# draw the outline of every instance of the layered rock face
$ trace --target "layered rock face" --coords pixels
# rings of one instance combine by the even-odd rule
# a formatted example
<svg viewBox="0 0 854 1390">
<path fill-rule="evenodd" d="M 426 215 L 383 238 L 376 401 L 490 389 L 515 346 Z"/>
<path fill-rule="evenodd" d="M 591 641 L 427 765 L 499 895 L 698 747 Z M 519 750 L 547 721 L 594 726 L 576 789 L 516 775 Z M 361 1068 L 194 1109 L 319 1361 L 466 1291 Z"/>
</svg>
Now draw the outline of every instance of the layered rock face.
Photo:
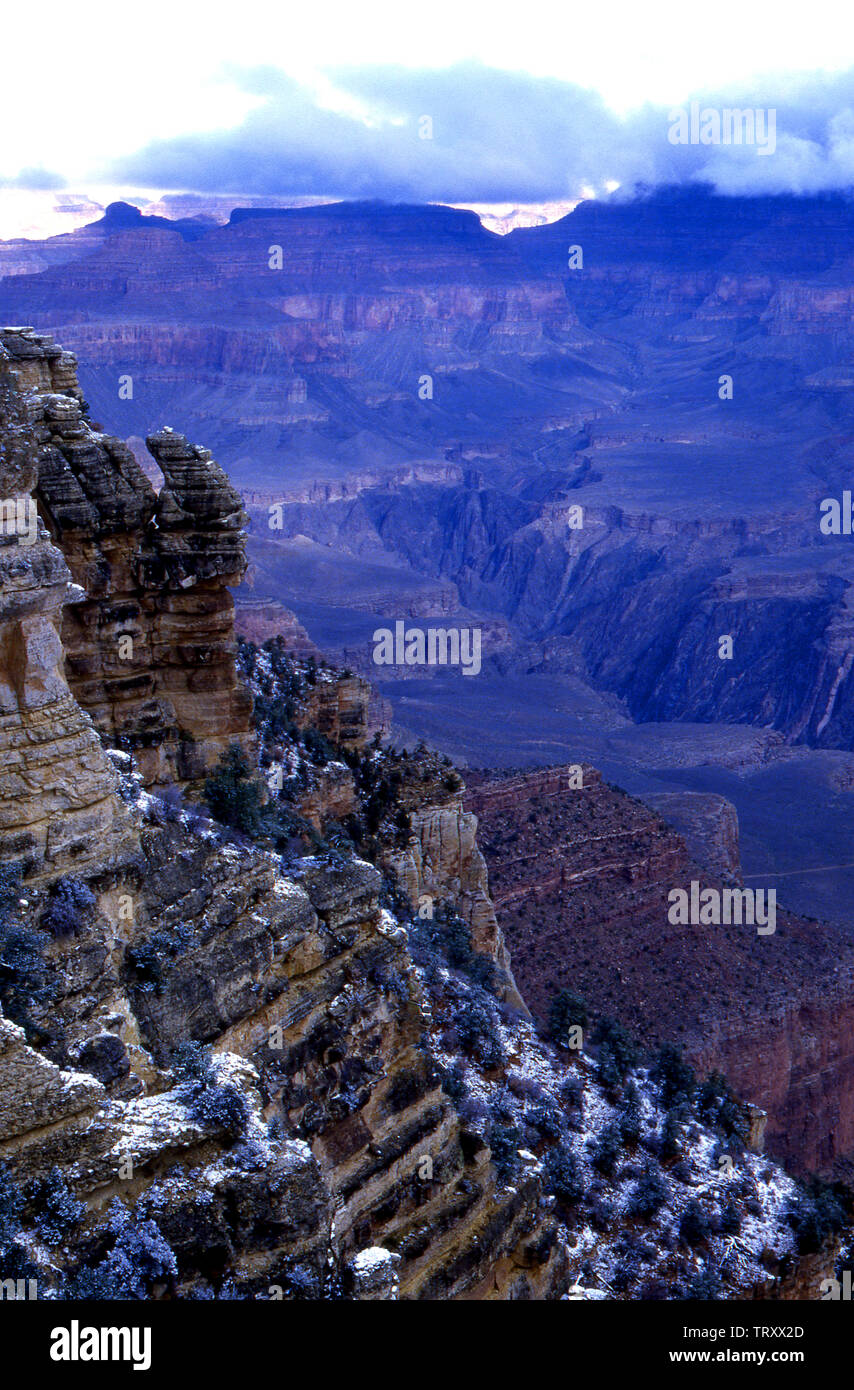
<svg viewBox="0 0 854 1390">
<path fill-rule="evenodd" d="M 167 431 L 149 441 L 166 483 L 156 497 L 126 448 L 93 432 L 84 421 L 71 363 L 49 340 L 28 331 L 3 333 L 3 482 L 32 509 L 34 536 L 4 533 L 2 587 L 4 790 L 4 858 L 21 861 L 30 875 L 29 897 L 18 906 L 3 897 L 3 930 L 12 913 L 37 931 L 45 961 L 19 973 L 4 958 L 3 999 L 25 1026 L 0 1016 L 0 1160 L 19 1185 L 46 1179 L 55 1167 L 83 1202 L 93 1230 L 114 1198 L 128 1205 L 151 1196 L 185 1288 L 230 1270 L 246 1289 L 322 1298 L 330 1271 L 349 1297 L 552 1296 L 565 1282 L 566 1257 L 534 1171 L 506 1191 L 497 1183 L 487 1143 L 465 1139 L 428 1044 L 429 1010 L 401 928 L 380 902 L 381 875 L 357 859 L 347 871 L 310 860 L 286 877 L 270 853 L 225 844 L 203 824 L 161 809 L 147 819 L 136 800 L 141 783 L 175 772 L 168 730 L 154 722 L 156 766 L 139 716 L 154 698 L 180 732 L 196 731 L 208 757 L 224 733 L 199 654 L 211 651 L 210 608 L 231 616 L 217 598 L 242 563 L 239 503 L 207 455 Z M 213 1045 L 217 1092 L 237 1097 L 252 1157 L 236 1157 L 222 1119 L 199 1116 L 174 1087 L 167 1065 L 176 1047 L 190 1039 Z M 302 720 L 343 747 L 363 748 L 371 731 L 369 690 L 359 678 L 326 674 L 311 689 Z M 77 690 L 91 705 L 107 741 L 130 743 L 144 772 L 132 774 L 126 752 L 107 758 L 91 721 L 65 683 L 60 624 L 67 599 L 81 603 L 82 617 L 64 627 Z M 79 590 L 34 509 L 36 445 L 41 445 L 41 506 L 89 592 Z M 110 643 L 131 633 L 141 696 L 111 659 Z M 252 697 L 240 686 L 241 708 L 248 713 Z"/>
<path fill-rule="evenodd" d="M 729 1294 L 780 1293 L 796 1259 L 783 1204 L 795 1186 L 748 1151 L 732 1183 L 709 1165 L 718 1132 L 690 1123 L 682 1134 L 682 1177 L 662 1184 L 660 1235 L 630 1264 L 623 1259 L 633 1221 L 603 1199 L 642 1170 L 608 1167 L 615 1134 L 650 1156 L 659 1151 L 663 1101 L 647 1073 L 606 1086 L 589 1057 L 569 1061 L 542 1041 L 520 1009 L 460 777 L 436 755 L 368 749 L 370 701 L 362 680 L 312 666 L 302 707 L 291 722 L 287 700 L 299 684 L 283 664 L 268 683 L 263 756 L 288 764 L 297 787 L 309 787 L 311 752 L 346 789 L 360 841 L 376 863 L 321 842 L 312 854 L 276 852 L 261 832 L 257 843 L 141 787 L 183 767 L 173 751 L 178 735 L 198 731 L 202 768 L 213 750 L 240 739 L 222 727 L 235 672 L 223 659 L 210 674 L 200 651 L 222 652 L 205 625 L 242 558 L 239 505 L 208 456 L 168 430 L 149 440 L 165 484 L 155 495 L 126 449 L 87 426 L 66 358 L 40 335 L 5 331 L 1 388 L 19 360 L 31 390 L 3 408 L 2 462 L 25 499 L 37 485 L 31 443 L 41 444 L 43 512 L 88 587 L 67 656 L 90 665 L 74 674 L 110 742 L 129 741 L 136 752 L 103 751 L 92 722 L 65 683 L 59 625 L 69 572 L 46 532 L 4 534 L 1 629 L 7 690 L 3 727 L 13 753 L 43 733 L 48 746 L 5 792 L 22 838 L 4 847 L 32 876 L 24 898 L 5 873 L 0 880 L 0 1163 L 24 1192 L 19 1246 L 49 1280 L 71 1261 L 71 1289 L 99 1298 L 125 1232 L 158 1252 L 161 1270 L 139 1297 L 523 1299 L 587 1295 L 580 1278 L 641 1296 L 659 1278 L 679 1289 L 694 1286 L 697 1261 L 675 1247 L 687 1191 L 700 1190 L 710 1217 L 736 1198 L 748 1205 L 762 1239 L 724 1279 Z M 110 644 L 118 633 L 141 647 L 140 690 L 175 718 L 165 738 L 151 743 L 130 690 L 111 682 Z M 632 848 L 642 826 L 629 814 L 612 834 L 588 834 L 593 912 L 602 906 L 607 863 Z M 45 1254 L 41 1197 L 57 1170 L 81 1206 Z M 678 836 L 662 831 L 661 862 L 681 863 Z M 437 909 L 434 927 L 415 916 L 425 898 Z M 90 820 L 81 826 L 77 803 L 56 803 L 75 789 Z M 112 1272 L 142 1278 L 126 1258 Z M 820 942 L 791 932 L 795 948 Z M 636 881 L 653 879 L 641 856 Z"/>
<path fill-rule="evenodd" d="M 243 514 L 239 498 L 209 454 L 168 429 L 149 437 L 148 446 L 166 481 L 156 494 L 127 445 L 95 431 L 84 417 L 72 359 L 25 333 L 0 333 L 10 360 L 25 365 L 20 382 L 36 391 L 34 408 L 40 412 L 40 445 L 37 495 L 41 512 L 85 597 L 65 614 L 62 633 L 70 688 L 106 740 L 135 751 L 145 783 L 185 782 L 202 777 L 232 741 L 251 743 L 248 731 L 250 704 L 236 677 L 233 650 L 233 601 L 227 587 L 239 582 L 245 568 Z M 47 369 L 54 360 L 61 364 L 48 379 Z"/>
<path fill-rule="evenodd" d="M 738 817 L 735 807 L 725 797 L 711 793 L 681 792 L 649 793 L 644 799 L 666 822 L 672 825 L 683 835 L 688 852 L 693 861 L 709 870 L 716 876 L 728 882 L 740 882 L 741 872 Z"/>
<path fill-rule="evenodd" d="M 668 919 L 670 891 L 696 881 L 706 888 L 739 881 L 731 837 L 732 819 L 723 798 L 703 798 L 705 815 L 689 796 L 657 797 L 659 814 L 602 781 L 594 769 L 583 768 L 583 788 L 575 786 L 568 768 L 505 776 L 470 774 L 466 805 L 476 812 L 499 925 L 507 941 L 519 985 L 535 1016 L 546 1018 L 550 997 L 565 987 L 584 998 L 595 1012 L 616 1016 L 647 1042 L 679 1042 L 702 1070 L 721 1069 L 742 1096 L 768 1112 L 767 1145 L 769 1152 L 801 1169 L 827 1172 L 854 1152 L 854 1111 L 851 1104 L 854 1057 L 848 1020 L 854 1005 L 854 948 L 847 934 L 777 909 L 776 931 L 763 938 L 750 925 L 677 925 Z M 665 821 L 671 808 L 692 837 L 699 864 L 688 852 L 684 839 Z"/>
<path fill-rule="evenodd" d="M 327 1297 L 332 1276 L 348 1297 L 459 1298 L 558 1297 L 568 1280 L 566 1252 L 533 1167 L 509 1188 L 498 1182 L 484 1138 L 464 1132 L 457 1111 L 440 1086 L 430 1009 L 403 930 L 380 902 L 382 883 L 376 868 L 358 860 L 337 869 L 313 859 L 284 874 L 272 855 L 227 844 L 162 814 L 153 799 L 139 829 L 142 853 L 130 882 L 103 874 L 89 879 L 94 893 L 49 949 L 52 997 L 33 1004 L 29 1025 L 56 1061 L 26 1043 L 23 1029 L 0 1019 L 0 1160 L 19 1184 L 45 1178 L 57 1165 L 96 1225 L 113 1199 L 129 1204 L 155 1193 L 158 1227 L 177 1256 L 182 1293 L 228 1269 L 246 1296 Z M 246 1141 L 237 1148 L 219 1123 L 195 1116 L 171 1083 L 168 1060 L 189 1038 L 212 1045 L 217 1083 L 244 1097 L 248 1118 Z M 365 1252 L 384 1247 L 387 1278 L 364 1278 Z M 36 915 L 51 907 L 47 889 L 30 904 Z"/>
<path fill-rule="evenodd" d="M 399 1270 L 400 1296 L 453 1298 L 489 1287 L 489 1296 L 506 1296 L 519 1280 L 544 1297 L 561 1270 L 556 1257 L 526 1272 L 525 1246 L 542 1231 L 536 1211 L 536 1183 L 511 1196 L 498 1195 L 484 1148 L 466 1158 L 456 1117 L 423 1054 L 424 1000 L 407 952 L 405 935 L 379 906 L 380 876 L 365 863 L 332 877 L 318 865 L 289 881 L 276 878 L 267 866 L 199 851 L 176 861 L 174 841 L 167 835 L 152 845 L 156 898 L 151 904 L 160 920 L 192 921 L 202 885 L 220 905 L 218 927 L 167 967 L 159 996 L 140 999 L 140 1027 L 151 1047 L 164 1053 L 188 1034 L 213 1041 L 217 1050 L 241 1054 L 254 1062 L 264 1080 L 269 1115 L 281 1115 L 290 1131 L 310 1141 L 336 1208 L 336 1254 L 347 1261 L 366 1246 L 386 1245 L 404 1257 Z"/>
<path fill-rule="evenodd" d="M 114 1200 L 154 1218 L 176 1261 L 172 1284 L 179 1297 L 227 1287 L 246 1298 L 545 1299 L 588 1296 L 581 1282 L 609 1281 L 631 1225 L 611 1215 L 597 1238 L 580 1212 L 571 1237 L 543 1188 L 543 1165 L 529 1148 L 519 1149 L 512 1183 L 499 1174 L 492 1148 L 523 1116 L 564 1129 L 563 1103 L 581 1156 L 615 1110 L 599 1088 L 586 1058 L 569 1068 L 509 1012 L 480 1065 L 449 1052 L 459 980 L 432 981 L 414 964 L 412 936 L 381 903 L 382 879 L 375 867 L 356 858 L 345 864 L 304 857 L 286 871 L 273 856 L 174 817 L 155 796 L 135 807 L 142 853 L 132 891 L 103 877 L 90 880 L 97 891 L 49 947 L 53 998 L 33 1005 L 29 1031 L 50 1033 L 51 1060 L 25 1039 L 23 1028 L 0 1021 L 0 1157 L 17 1183 L 44 1181 L 55 1165 L 86 1206 L 85 1231 L 93 1234 Z M 726 1289 L 741 1296 L 783 1296 L 798 1269 L 776 1194 L 795 1191 L 789 1180 L 749 1153 L 726 1186 L 708 1166 L 709 1137 L 697 1129 L 683 1160 L 712 1203 L 751 1201 L 766 1248 L 728 1272 Z M 190 1038 L 213 1046 L 217 1107 L 197 1108 L 167 1069 L 176 1045 Z M 684 1277 L 683 1263 L 670 1244 L 621 1275 L 623 1290 Z M 488 1138 L 471 1085 L 501 1108 L 504 1126 Z M 663 1118 L 646 1080 L 638 1120 L 651 1137 Z M 238 1096 L 243 1100 L 245 1131 L 239 1142 L 227 1127 Z M 597 1217 L 604 1184 L 583 1159 Z M 466 1092 L 466 1108 L 446 1084 L 450 1062 Z M 32 904 L 37 918 L 54 900 L 47 891 Z M 833 1257 L 826 1251 L 814 1277 L 827 1275 Z M 528 1143 L 539 1149 L 543 1136 L 530 1127 Z M 408 792 L 424 796 L 416 778 Z"/>
<path fill-rule="evenodd" d="M 503 997 L 526 1014 L 528 1010 L 513 978 L 511 963 L 489 890 L 487 866 L 477 842 L 477 817 L 463 806 L 463 788 L 437 803 L 435 791 L 426 806 L 413 806 L 409 814 L 409 834 L 406 849 L 388 855 L 387 862 L 406 892 L 414 908 L 425 903 L 451 901 L 470 927 L 474 948 L 499 964 L 506 980 Z"/>
<path fill-rule="evenodd" d="M 74 381 L 72 360 L 49 340 L 17 331 L 0 338 L 0 403 L 3 437 L 0 472 L 3 515 L 0 561 L 0 858 L 20 861 L 30 879 L 125 859 L 133 855 L 135 837 L 115 796 L 116 780 L 90 721 L 78 705 L 66 681 L 60 632 L 67 604 L 83 600 L 63 558 L 37 516 L 35 496 L 39 452 L 51 434 L 51 402 L 63 400 Z"/>
</svg>

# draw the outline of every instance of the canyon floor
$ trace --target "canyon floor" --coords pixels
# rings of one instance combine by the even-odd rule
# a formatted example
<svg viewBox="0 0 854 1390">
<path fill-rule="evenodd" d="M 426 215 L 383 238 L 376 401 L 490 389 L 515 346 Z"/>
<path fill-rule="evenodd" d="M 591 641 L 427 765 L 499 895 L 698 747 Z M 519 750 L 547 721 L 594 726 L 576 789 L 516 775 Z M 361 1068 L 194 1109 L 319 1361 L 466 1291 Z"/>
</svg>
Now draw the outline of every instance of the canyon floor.
<svg viewBox="0 0 854 1390">
<path fill-rule="evenodd" d="M 392 737 L 399 746 L 412 746 L 422 739 L 446 753 L 460 768 L 518 768 L 588 761 L 609 779 L 641 799 L 685 791 L 721 794 L 737 809 L 742 872 L 746 883 L 777 889 L 779 901 L 798 913 L 854 929 L 854 753 L 789 745 L 778 732 L 739 724 L 633 721 L 621 700 L 596 691 L 580 677 L 567 674 L 498 672 L 487 667 L 476 677 L 440 673 L 396 679 L 364 660 L 372 632 L 389 621 L 381 614 L 368 615 L 305 602 L 296 597 L 295 606 L 307 632 L 319 648 L 352 665 L 361 654 L 361 672 L 375 682 L 392 707 Z"/>
</svg>

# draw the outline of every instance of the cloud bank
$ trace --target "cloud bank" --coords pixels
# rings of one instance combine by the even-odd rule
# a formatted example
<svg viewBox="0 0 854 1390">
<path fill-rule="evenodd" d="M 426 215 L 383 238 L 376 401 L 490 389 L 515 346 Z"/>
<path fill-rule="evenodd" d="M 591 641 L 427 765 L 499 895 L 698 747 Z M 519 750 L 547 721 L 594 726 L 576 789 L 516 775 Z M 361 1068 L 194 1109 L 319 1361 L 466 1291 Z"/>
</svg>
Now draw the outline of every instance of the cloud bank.
<svg viewBox="0 0 854 1390">
<path fill-rule="evenodd" d="M 364 67 L 329 74 L 340 100 L 334 110 L 320 104 L 313 92 L 274 68 L 255 68 L 232 74 L 239 87 L 261 101 L 239 128 L 157 141 L 100 172 L 106 181 L 204 193 L 386 199 L 391 201 L 534 202 L 571 198 L 614 185 L 708 183 L 726 194 L 815 193 L 854 187 L 854 69 L 838 76 L 775 74 L 740 89 L 695 94 L 701 107 L 776 110 L 776 145 L 764 158 L 752 145 L 672 144 L 668 136 L 673 114 L 668 107 L 648 105 L 624 118 L 614 114 L 597 94 L 573 84 L 494 69 L 472 62 L 441 70 L 422 71 L 398 67 Z"/>
<path fill-rule="evenodd" d="M 0 189 L 5 190 L 9 189 L 35 191 L 56 191 L 66 187 L 66 181 L 62 176 L 41 168 L 25 168 L 13 177 L 0 177 Z"/>
</svg>

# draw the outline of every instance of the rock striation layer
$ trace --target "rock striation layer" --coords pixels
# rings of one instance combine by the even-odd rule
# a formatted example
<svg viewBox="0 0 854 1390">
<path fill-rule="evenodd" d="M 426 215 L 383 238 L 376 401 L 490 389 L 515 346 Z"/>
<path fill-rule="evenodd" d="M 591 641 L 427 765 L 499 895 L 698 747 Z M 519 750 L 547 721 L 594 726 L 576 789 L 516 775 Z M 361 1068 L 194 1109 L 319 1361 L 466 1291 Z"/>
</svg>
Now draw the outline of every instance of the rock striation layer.
<svg viewBox="0 0 854 1390">
<path fill-rule="evenodd" d="M 0 858 L 19 861 L 30 880 L 97 863 L 122 862 L 135 852 L 135 838 L 115 794 L 116 778 L 91 724 L 66 682 L 61 632 L 67 607 L 83 601 L 83 592 L 73 584 L 66 562 L 37 516 L 35 497 L 39 453 L 51 433 L 53 403 L 66 401 L 77 412 L 80 407 L 63 393 L 74 388 L 73 361 L 47 338 L 17 329 L 0 336 L 0 428 L 2 432 L 0 475 L 3 514 L 0 552 Z"/>
<path fill-rule="evenodd" d="M 575 786 L 568 767 L 505 776 L 470 773 L 465 805 L 477 813 L 498 923 L 509 948 L 519 986 L 536 1017 L 546 1020 L 551 997 L 565 987 L 584 998 L 595 1014 L 615 1016 L 647 1043 L 677 1042 L 704 1071 L 716 1068 L 725 1074 L 742 1097 L 768 1111 L 767 1151 L 797 1168 L 825 1172 L 854 1154 L 854 1111 L 851 1104 L 854 1058 L 849 1021 L 854 1003 L 854 951 L 849 936 L 828 925 L 804 920 L 777 908 L 776 932 L 762 938 L 748 925 L 677 925 L 668 919 L 669 891 L 696 881 L 709 888 L 736 881 L 728 833 L 719 844 L 709 835 L 708 816 L 732 828 L 724 798 L 703 798 L 700 809 L 680 794 L 675 805 L 681 821 L 689 812 L 698 850 L 705 850 L 703 867 L 692 858 L 681 835 L 666 821 L 668 798 L 656 798 L 661 814 L 606 783 L 593 768 L 583 768 L 583 788 Z"/>
<path fill-rule="evenodd" d="M 40 426 L 37 496 L 41 513 L 85 598 L 66 611 L 62 634 L 70 688 L 104 738 L 135 753 L 146 785 L 200 779 L 233 740 L 249 746 L 250 703 L 236 676 L 234 660 L 233 602 L 227 586 L 239 583 L 246 565 L 241 501 L 210 454 L 167 428 L 149 437 L 146 444 L 165 480 L 157 494 L 128 446 L 97 431 L 87 420 L 72 360 L 30 332 L 0 332 L 0 338 L 23 386 L 32 389 Z"/>
</svg>

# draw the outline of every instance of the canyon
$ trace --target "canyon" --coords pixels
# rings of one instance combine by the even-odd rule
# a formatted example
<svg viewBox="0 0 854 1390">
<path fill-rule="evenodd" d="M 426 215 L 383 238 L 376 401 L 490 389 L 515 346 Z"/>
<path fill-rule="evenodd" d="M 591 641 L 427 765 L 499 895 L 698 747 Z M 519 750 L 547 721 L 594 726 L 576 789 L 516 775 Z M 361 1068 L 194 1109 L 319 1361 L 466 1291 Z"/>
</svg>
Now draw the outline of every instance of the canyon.
<svg viewBox="0 0 854 1390">
<path fill-rule="evenodd" d="M 34 325 L 0 330 L 4 491 L 38 505 L 35 544 L 3 537 L 0 861 L 21 868 L 26 921 L 45 942 L 57 993 L 2 1027 L 8 1065 L 1 1155 L 24 1183 L 66 1168 L 95 1228 L 114 1197 L 129 1205 L 165 1183 L 164 1233 L 179 1257 L 180 1289 L 324 1286 L 330 1261 L 349 1297 L 561 1297 L 573 1282 L 607 1280 L 628 1225 L 614 1179 L 606 1195 L 618 1213 L 585 1254 L 574 1241 L 586 1223 L 555 1207 L 546 1185 L 550 1149 L 531 1135 L 523 1074 L 556 1102 L 568 1069 L 584 1085 L 586 1134 L 617 1121 L 593 1053 L 567 1058 L 545 1040 L 553 997 L 566 988 L 652 1049 L 678 1043 L 701 1077 L 715 1070 L 767 1116 L 763 1164 L 847 1179 L 854 1150 L 853 900 L 854 710 L 850 539 L 821 528 L 823 498 L 843 497 L 850 466 L 850 201 L 844 198 L 722 198 L 698 189 L 581 204 L 559 222 L 493 235 L 468 211 L 368 204 L 235 211 L 226 225 L 147 217 L 115 205 L 98 224 L 50 242 L 0 247 L 0 322 Z M 285 779 L 291 858 L 217 828 L 197 805 L 233 751 Z M 259 1166 L 230 1167 L 228 1138 L 183 1107 L 173 1054 L 188 1039 L 212 1048 L 214 1071 L 248 1106 Z M 765 940 L 739 927 L 687 928 L 667 922 L 668 891 L 694 882 L 778 891 L 777 931 Z M 476 678 L 374 663 L 372 632 L 411 623 L 480 632 L 483 664 Z M 730 1295 L 768 1297 L 804 1283 L 779 1201 L 788 1179 L 775 1178 L 760 1199 L 773 1266 L 754 1261 Z M 487 1001 L 436 951 L 448 914 L 495 973 Z M 457 1011 L 496 1011 L 501 1060 L 462 1056 Z M 47 921 L 67 876 L 89 889 L 72 934 L 53 939 Z M 502 1128 L 518 1128 L 524 1176 L 499 1178 Z M 210 1257 L 188 1215 L 200 1183 L 212 1194 Z M 665 1122 L 648 1074 L 636 1079 L 651 1135 Z M 657 1265 L 670 1287 L 686 1286 L 677 1244 Z M 650 1269 L 625 1274 L 625 1297 L 650 1289 Z M 120 1179 L 115 1154 L 127 1151 L 143 1176 Z M 604 1182 L 572 1139 L 588 1183 Z M 570 787 L 567 765 L 584 766 L 583 787 Z M 567 265 L 571 245 L 583 246 L 583 270 Z M 697 1143 L 694 1177 L 709 1181 Z M 423 741 L 458 764 L 453 775 Z M 423 1157 L 440 1179 L 416 1177 Z M 742 1177 L 761 1190 L 749 1156 Z"/>
<path fill-rule="evenodd" d="M 166 428 L 148 436 L 165 483 L 155 495 L 130 451 L 88 421 L 71 356 L 42 332 L 4 329 L 0 360 L 3 490 L 39 502 L 37 543 L 2 536 L 4 736 L 23 764 L 3 803 L 17 818 L 1 845 L 0 1144 L 4 1189 L 23 1193 L 3 1256 L 36 1270 L 57 1297 L 524 1299 L 691 1296 L 714 1285 L 720 1297 L 806 1297 L 835 1266 L 840 1230 L 811 1251 L 796 1235 L 813 1198 L 761 1152 L 761 1126 L 713 1083 L 675 1116 L 655 1067 L 629 1065 L 609 1077 L 601 1048 L 573 1057 L 535 1030 L 502 921 L 503 872 L 495 864 L 495 903 L 463 782 L 446 758 L 422 746 L 410 755 L 382 746 L 369 688 L 359 676 L 287 650 L 284 638 L 237 644 L 223 580 L 243 570 L 242 511 L 209 453 Z M 109 678 L 117 604 L 137 626 L 141 696 L 168 699 L 170 728 L 191 731 L 208 798 L 235 821 L 211 819 L 166 738 L 152 764 L 143 705 Z M 649 833 L 637 809 L 585 769 L 595 820 L 621 820 L 605 888 L 632 870 L 634 841 Z M 788 920 L 775 939 L 783 972 L 828 937 Z M 193 680 L 215 651 L 211 722 L 199 722 Z M 485 822 L 507 804 L 506 788 L 472 788 Z M 677 832 L 659 827 L 660 856 L 681 867 L 687 851 Z M 174 612 L 181 639 L 161 645 L 145 637 Z M 597 878 L 602 841 L 588 834 L 582 876 Z M 200 586 L 197 641 L 182 595 Z M 279 796 L 265 795 L 259 777 L 286 771 Z M 591 889 L 591 911 L 619 911 L 599 890 Z M 722 1143 L 734 1151 L 731 1173 L 712 1161 Z M 130 524 L 113 531 L 110 511 L 124 507 Z M 839 1079 L 830 1066 L 822 1073 L 830 1093 Z M 71 623 L 63 609 L 81 607 L 84 621 Z"/>
<path fill-rule="evenodd" d="M 852 446 L 844 402 L 850 335 L 844 305 L 851 208 L 846 198 L 723 198 L 697 189 L 580 205 L 560 221 L 496 236 L 467 211 L 363 203 L 289 209 L 236 209 L 226 226 L 173 223 L 115 205 L 98 224 L 44 245 L 48 264 L 34 275 L 0 258 L 0 314 L 54 330 L 79 354 L 94 415 L 118 412 L 124 437 L 141 439 L 179 410 L 190 435 L 208 439 L 247 502 L 254 596 L 296 605 L 311 587 L 315 641 L 339 646 L 334 627 L 368 613 L 472 614 L 507 625 L 510 652 L 495 651 L 503 670 L 580 675 L 594 690 L 616 696 L 634 721 L 740 724 L 777 728 L 790 744 L 847 751 L 851 748 L 850 546 L 821 532 L 819 504 L 843 485 Z M 567 245 L 584 248 L 583 269 L 567 268 Z M 722 633 L 733 638 L 732 661 L 717 657 Z M 731 399 L 718 395 L 724 374 L 734 383 Z"/>
</svg>

